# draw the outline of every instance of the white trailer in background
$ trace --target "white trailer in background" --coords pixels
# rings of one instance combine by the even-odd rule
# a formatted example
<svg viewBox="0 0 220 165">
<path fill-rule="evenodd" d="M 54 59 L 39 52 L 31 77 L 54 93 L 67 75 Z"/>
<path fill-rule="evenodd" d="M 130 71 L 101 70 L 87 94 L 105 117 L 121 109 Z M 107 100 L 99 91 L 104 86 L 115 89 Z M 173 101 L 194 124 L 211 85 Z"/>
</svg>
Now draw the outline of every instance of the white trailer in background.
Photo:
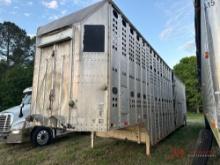
<svg viewBox="0 0 220 165">
<path fill-rule="evenodd" d="M 184 119 L 186 114 L 185 97 L 184 85 L 174 80 L 172 71 L 164 61 L 113 2 L 108 0 L 104 0 L 77 12 L 62 18 L 38 29 L 37 38 L 37 49 L 35 59 L 33 86 L 33 95 L 32 99 L 30 124 L 34 127 L 32 134 L 32 141 L 34 144 L 43 145 L 47 144 L 53 138 L 64 133 L 76 131 L 81 132 L 90 132 L 99 136 L 110 137 L 132 140 L 140 142 L 146 142 L 148 147 L 155 144 L 179 127 L 184 124 L 185 120 L 178 120 L 179 123 L 176 122 L 177 118 Z M 177 107 L 174 107 L 174 101 L 176 102 Z"/>
<path fill-rule="evenodd" d="M 185 86 L 183 82 L 177 77 L 174 74 L 173 80 L 174 90 L 173 88 L 174 96 L 174 115 L 175 121 L 174 119 L 175 125 L 175 127 L 180 127 L 184 124 L 184 125 L 188 124 L 186 122 L 186 109 L 187 111 L 186 103 Z"/>
</svg>

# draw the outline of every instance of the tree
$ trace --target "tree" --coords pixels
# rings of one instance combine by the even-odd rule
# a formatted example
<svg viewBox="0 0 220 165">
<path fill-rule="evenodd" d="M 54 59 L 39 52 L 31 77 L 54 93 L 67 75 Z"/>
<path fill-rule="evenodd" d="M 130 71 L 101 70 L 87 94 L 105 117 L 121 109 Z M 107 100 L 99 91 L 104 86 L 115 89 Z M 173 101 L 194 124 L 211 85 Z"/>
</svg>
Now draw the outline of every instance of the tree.
<svg viewBox="0 0 220 165">
<path fill-rule="evenodd" d="M 7 65 L 5 60 L 0 60 L 0 80 L 1 80 L 6 71 Z"/>
<path fill-rule="evenodd" d="M 32 44 L 32 41 L 30 37 L 26 34 L 25 30 L 22 29 L 13 23 L 9 22 L 3 22 L 5 23 L 0 23 L 0 58 L 2 58 L 6 59 L 6 63 L 8 67 L 12 65 L 22 64 L 29 61 L 29 59 L 33 54 L 33 52 L 30 48 Z"/>
<path fill-rule="evenodd" d="M 3 77 L 0 82 L 0 110 L 3 110 L 9 107 L 20 104 L 23 93 L 22 93 L 25 88 L 30 87 L 31 87 L 32 83 L 33 71 L 33 66 L 25 66 L 27 67 L 20 66 L 16 66 L 7 71 Z"/>
<path fill-rule="evenodd" d="M 27 87 L 29 87 L 32 85 L 33 67 L 33 63 L 35 51 L 35 37 L 31 38 L 27 35 L 25 31 L 13 23 L 9 22 L 0 23 L 0 111 L 8 108 L 12 106 L 20 104 L 23 90 Z"/>
<path fill-rule="evenodd" d="M 186 88 L 187 106 L 189 111 L 198 112 L 199 112 L 200 108 L 202 104 L 201 94 L 199 91 L 199 84 L 197 70 L 197 61 L 195 56 L 190 56 L 192 57 L 186 57 L 180 60 L 180 63 L 174 66 L 174 72 L 185 84 Z"/>
</svg>

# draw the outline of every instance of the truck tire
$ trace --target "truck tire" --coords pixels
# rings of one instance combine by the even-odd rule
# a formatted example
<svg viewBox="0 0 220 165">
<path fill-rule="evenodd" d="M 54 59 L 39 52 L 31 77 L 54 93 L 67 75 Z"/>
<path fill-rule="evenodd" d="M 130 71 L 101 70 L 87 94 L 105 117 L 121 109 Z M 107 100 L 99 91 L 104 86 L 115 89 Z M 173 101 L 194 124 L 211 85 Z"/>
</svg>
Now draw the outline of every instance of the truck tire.
<svg viewBox="0 0 220 165">
<path fill-rule="evenodd" d="M 209 156 L 209 151 L 211 150 L 213 138 L 213 134 L 212 134 L 211 130 L 206 129 L 202 129 L 199 134 L 195 148 L 195 153 L 193 157 L 192 164 L 193 165 L 206 165 L 208 161 L 208 159 L 210 155 Z"/>
<path fill-rule="evenodd" d="M 36 128 L 35 128 L 31 134 L 31 141 L 34 146 L 45 146 L 49 144 L 50 144 L 50 143 L 52 140 L 52 134 L 50 129 L 45 127 L 38 127 Z"/>
</svg>

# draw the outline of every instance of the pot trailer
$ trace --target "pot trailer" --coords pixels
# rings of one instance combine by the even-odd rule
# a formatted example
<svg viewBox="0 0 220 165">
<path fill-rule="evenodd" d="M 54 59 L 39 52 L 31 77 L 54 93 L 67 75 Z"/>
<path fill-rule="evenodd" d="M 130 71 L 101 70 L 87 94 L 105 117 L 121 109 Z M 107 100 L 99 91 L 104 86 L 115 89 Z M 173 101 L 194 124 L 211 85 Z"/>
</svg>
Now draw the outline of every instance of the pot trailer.
<svg viewBox="0 0 220 165">
<path fill-rule="evenodd" d="M 211 130 L 219 146 L 220 146 L 220 130 L 219 132 L 220 126 L 220 4 L 219 0 L 195 0 L 195 17 L 196 37 L 197 55 L 199 76 L 203 98 L 203 111 L 205 116 L 206 122 L 206 128 Z"/>
<path fill-rule="evenodd" d="M 37 34 L 37 44 L 35 60 L 33 83 L 33 93 L 32 98 L 30 124 L 33 128 L 32 135 L 32 143 L 39 145 L 43 145 L 48 144 L 51 139 L 57 136 L 70 132 L 91 132 L 92 146 L 94 135 L 129 140 L 147 144 L 147 152 L 149 155 L 149 146 L 155 144 L 181 126 L 186 122 L 186 110 L 185 87 L 183 83 L 175 76 L 170 68 L 116 5 L 115 3 L 109 0 L 104 0 L 86 8 L 57 20 L 39 28 Z"/>
</svg>

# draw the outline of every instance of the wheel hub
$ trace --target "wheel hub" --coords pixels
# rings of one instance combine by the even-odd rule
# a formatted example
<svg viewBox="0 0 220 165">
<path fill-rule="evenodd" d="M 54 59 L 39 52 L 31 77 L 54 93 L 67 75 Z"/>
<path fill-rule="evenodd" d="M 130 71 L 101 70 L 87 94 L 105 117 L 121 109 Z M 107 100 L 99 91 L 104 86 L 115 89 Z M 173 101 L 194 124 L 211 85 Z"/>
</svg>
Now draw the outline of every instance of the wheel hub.
<svg viewBox="0 0 220 165">
<path fill-rule="evenodd" d="M 43 145 L 47 144 L 49 140 L 49 133 L 45 130 L 43 130 L 39 132 L 37 136 L 37 140 L 38 144 Z"/>
</svg>

